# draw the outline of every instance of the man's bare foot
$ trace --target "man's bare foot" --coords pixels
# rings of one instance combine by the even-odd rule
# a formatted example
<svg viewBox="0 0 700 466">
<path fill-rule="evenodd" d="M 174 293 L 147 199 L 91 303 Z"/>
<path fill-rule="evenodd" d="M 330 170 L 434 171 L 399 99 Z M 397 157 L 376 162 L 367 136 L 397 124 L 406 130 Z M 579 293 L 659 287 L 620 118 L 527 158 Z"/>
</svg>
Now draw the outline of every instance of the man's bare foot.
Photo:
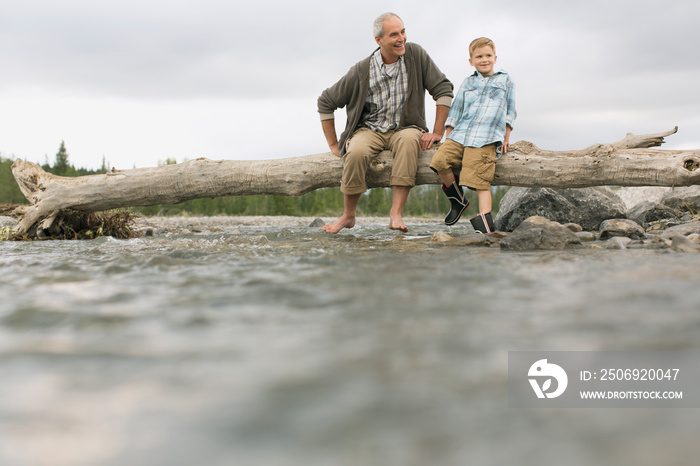
<svg viewBox="0 0 700 466">
<path fill-rule="evenodd" d="M 336 234 L 344 228 L 353 228 L 355 224 L 355 217 L 343 215 L 333 223 L 327 224 L 322 227 L 324 231 L 329 233 Z"/>
<path fill-rule="evenodd" d="M 404 224 L 402 216 L 397 214 L 391 214 L 390 217 L 389 229 L 396 230 L 404 232 L 408 232 L 408 227 Z"/>
</svg>

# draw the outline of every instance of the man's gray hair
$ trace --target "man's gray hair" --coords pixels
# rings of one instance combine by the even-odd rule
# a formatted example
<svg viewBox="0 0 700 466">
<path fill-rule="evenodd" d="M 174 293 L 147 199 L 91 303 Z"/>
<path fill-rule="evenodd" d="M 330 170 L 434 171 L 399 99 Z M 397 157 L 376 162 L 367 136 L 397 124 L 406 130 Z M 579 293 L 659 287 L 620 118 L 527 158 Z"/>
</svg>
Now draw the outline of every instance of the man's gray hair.
<svg viewBox="0 0 700 466">
<path fill-rule="evenodd" d="M 383 37 L 384 33 L 383 26 L 383 22 L 387 19 L 391 17 L 395 17 L 402 21 L 400 17 L 394 13 L 388 12 L 381 15 L 374 21 L 373 28 L 373 32 L 375 37 Z"/>
</svg>

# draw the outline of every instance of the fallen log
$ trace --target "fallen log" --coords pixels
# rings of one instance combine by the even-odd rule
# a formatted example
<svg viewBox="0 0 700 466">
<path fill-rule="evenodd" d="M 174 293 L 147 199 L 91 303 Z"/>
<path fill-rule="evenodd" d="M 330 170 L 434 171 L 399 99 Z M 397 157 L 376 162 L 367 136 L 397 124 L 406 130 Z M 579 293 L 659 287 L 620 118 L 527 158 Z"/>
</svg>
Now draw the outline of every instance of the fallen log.
<svg viewBox="0 0 700 466">
<path fill-rule="evenodd" d="M 106 174 L 70 178 L 57 176 L 47 173 L 34 163 L 16 160 L 12 167 L 13 174 L 30 205 L 21 208 L 22 219 L 18 226 L 18 234 L 32 237 L 40 230 L 48 229 L 63 211 L 95 212 L 126 207 L 178 203 L 197 198 L 246 195 L 284 195 L 297 196 L 321 188 L 338 186 L 342 171 L 342 160 L 330 153 L 299 157 L 260 161 L 210 160 L 202 158 L 174 165 L 128 170 L 113 170 Z M 530 142 L 520 141 L 511 145 L 509 152 L 499 159 L 496 166 L 494 185 L 567 188 L 607 185 L 632 186 L 686 186 L 700 184 L 700 151 L 667 151 L 648 149 L 663 144 L 663 138 L 677 132 L 677 127 L 667 132 L 637 136 L 629 134 L 621 141 L 610 144 L 597 144 L 585 149 L 572 151 L 549 151 L 540 149 Z M 384 151 L 373 160 L 368 170 L 367 179 L 369 187 L 389 187 L 392 159 L 389 151 Z M 439 178 L 428 168 L 435 149 L 421 152 L 416 184 L 440 184 Z"/>
</svg>

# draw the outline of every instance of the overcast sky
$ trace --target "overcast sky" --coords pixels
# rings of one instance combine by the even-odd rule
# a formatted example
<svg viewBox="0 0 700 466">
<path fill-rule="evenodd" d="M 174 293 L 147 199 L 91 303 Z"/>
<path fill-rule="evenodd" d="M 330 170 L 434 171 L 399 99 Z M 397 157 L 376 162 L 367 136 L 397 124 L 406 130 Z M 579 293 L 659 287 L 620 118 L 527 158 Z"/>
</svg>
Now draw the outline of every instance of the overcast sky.
<svg viewBox="0 0 700 466">
<path fill-rule="evenodd" d="M 151 167 L 166 159 L 272 159 L 328 152 L 316 109 L 316 97 L 376 47 L 372 32 L 372 20 L 384 11 L 393 11 L 403 18 L 409 41 L 421 44 L 456 87 L 473 71 L 468 64 L 468 42 L 479 36 L 491 37 L 497 45 L 498 68 L 508 71 L 515 82 L 518 115 L 511 141 L 528 140 L 545 149 L 579 149 L 598 142 L 615 142 L 630 132 L 637 134 L 661 132 L 679 126 L 679 133 L 667 138 L 666 149 L 700 149 L 700 67 L 697 26 L 700 3 L 691 1 L 591 0 L 573 2 L 537 0 L 501 0 L 496 2 L 401 0 L 308 1 L 168 0 L 0 0 L 0 155 L 52 163 L 61 141 L 65 141 L 72 165 L 99 169 L 104 156 L 115 168 Z M 344 123 L 344 109 L 336 112 L 338 131 Z M 434 105 L 428 96 L 428 118 L 434 118 Z"/>
</svg>

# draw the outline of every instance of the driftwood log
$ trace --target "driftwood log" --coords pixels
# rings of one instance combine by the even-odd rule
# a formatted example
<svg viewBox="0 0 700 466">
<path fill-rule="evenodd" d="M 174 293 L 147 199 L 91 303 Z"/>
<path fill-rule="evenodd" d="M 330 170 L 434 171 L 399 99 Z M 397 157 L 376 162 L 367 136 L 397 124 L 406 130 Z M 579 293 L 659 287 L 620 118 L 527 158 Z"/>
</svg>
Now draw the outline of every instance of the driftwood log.
<svg viewBox="0 0 700 466">
<path fill-rule="evenodd" d="M 125 207 L 178 203 L 197 198 L 261 194 L 297 196 L 319 188 L 338 186 L 342 170 L 342 161 L 330 153 L 261 161 L 214 161 L 202 158 L 174 165 L 128 170 L 113 170 L 107 174 L 68 178 L 47 173 L 34 163 L 16 160 L 12 167 L 13 174 L 30 205 L 21 207 L 18 234 L 32 237 L 40 229 L 48 229 L 60 214 L 68 211 L 95 212 Z M 528 142 L 520 141 L 511 145 L 510 151 L 497 161 L 494 185 L 537 187 L 572 188 L 606 185 L 631 186 L 686 186 L 700 184 L 700 151 L 671 151 L 648 149 L 662 144 L 665 137 L 675 133 L 678 127 L 664 133 L 636 136 L 630 133 L 621 141 L 610 144 L 597 144 L 582 150 L 568 151 L 545 151 Z M 392 162 L 391 154 L 385 150 L 375 158 L 368 170 L 367 179 L 369 187 L 389 187 Z M 421 153 L 416 184 L 440 184 L 440 179 L 428 168 L 435 148 Z"/>
</svg>

